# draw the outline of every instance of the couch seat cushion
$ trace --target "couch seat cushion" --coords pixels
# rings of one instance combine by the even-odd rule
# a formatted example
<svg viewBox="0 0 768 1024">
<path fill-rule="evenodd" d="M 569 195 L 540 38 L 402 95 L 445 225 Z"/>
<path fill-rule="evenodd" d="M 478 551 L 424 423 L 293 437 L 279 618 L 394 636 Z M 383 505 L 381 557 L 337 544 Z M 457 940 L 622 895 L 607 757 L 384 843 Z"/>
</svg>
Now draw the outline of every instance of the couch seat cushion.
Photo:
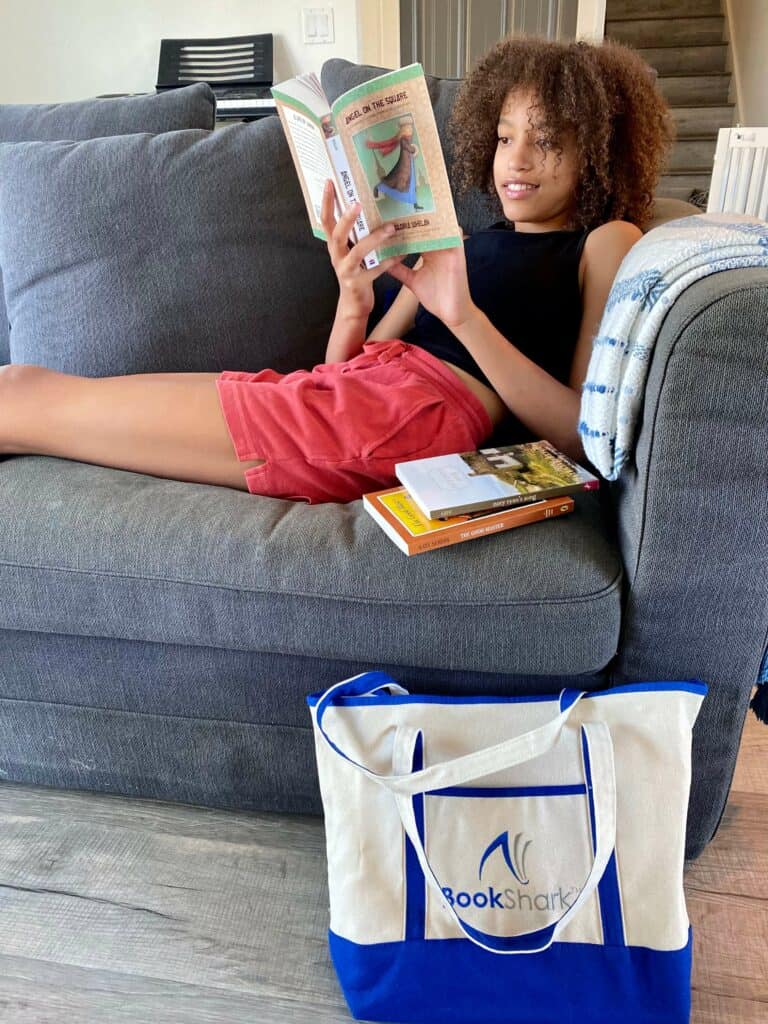
<svg viewBox="0 0 768 1024">
<path fill-rule="evenodd" d="M 618 646 L 622 570 L 605 507 L 608 492 L 578 494 L 573 514 L 410 558 L 398 551 L 363 509 L 361 502 L 311 506 L 255 496 L 229 488 L 180 482 L 68 460 L 37 456 L 10 456 L 0 462 L 0 628 L 305 655 L 369 663 L 547 675 L 597 672 L 611 660 Z"/>
</svg>

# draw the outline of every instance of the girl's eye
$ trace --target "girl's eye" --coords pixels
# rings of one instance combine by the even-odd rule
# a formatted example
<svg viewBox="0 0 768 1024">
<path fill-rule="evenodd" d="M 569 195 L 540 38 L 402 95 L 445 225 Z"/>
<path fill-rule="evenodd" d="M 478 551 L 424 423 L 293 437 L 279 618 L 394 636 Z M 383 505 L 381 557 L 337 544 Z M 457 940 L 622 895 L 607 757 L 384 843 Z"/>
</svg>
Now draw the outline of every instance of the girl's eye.
<svg viewBox="0 0 768 1024">
<path fill-rule="evenodd" d="M 552 142 L 547 136 L 543 136 L 535 140 L 535 145 L 543 149 L 548 149 L 552 147 Z M 505 145 L 509 140 L 509 138 L 505 136 L 498 136 L 498 144 Z"/>
</svg>

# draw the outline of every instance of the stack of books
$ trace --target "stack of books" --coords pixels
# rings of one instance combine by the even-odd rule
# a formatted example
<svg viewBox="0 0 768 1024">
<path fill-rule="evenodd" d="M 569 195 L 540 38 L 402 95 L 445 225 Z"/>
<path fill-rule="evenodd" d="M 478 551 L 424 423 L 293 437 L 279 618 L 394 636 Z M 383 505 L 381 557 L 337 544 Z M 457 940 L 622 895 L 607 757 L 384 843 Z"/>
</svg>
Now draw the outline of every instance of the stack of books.
<svg viewBox="0 0 768 1024">
<path fill-rule="evenodd" d="M 545 440 L 409 461 L 395 465 L 395 473 L 401 485 L 363 495 L 364 507 L 393 542 L 408 556 L 570 513 L 574 508 L 574 492 L 598 489 L 600 480 Z"/>
</svg>

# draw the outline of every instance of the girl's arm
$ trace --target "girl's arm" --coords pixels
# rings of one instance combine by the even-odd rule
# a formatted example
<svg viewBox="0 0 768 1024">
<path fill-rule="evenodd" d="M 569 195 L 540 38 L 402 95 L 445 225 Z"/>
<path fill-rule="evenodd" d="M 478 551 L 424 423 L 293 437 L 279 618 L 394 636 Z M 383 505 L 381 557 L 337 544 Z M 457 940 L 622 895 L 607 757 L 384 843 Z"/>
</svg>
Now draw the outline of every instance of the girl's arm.
<svg viewBox="0 0 768 1024">
<path fill-rule="evenodd" d="M 582 385 L 585 379 L 593 344 L 611 287 L 623 258 L 643 233 L 633 224 L 612 220 L 589 233 L 584 248 L 583 314 L 568 384 L 563 384 L 525 356 L 494 327 L 482 311 L 473 305 L 466 320 L 450 329 L 465 346 L 486 375 L 509 410 L 536 436 L 547 439 L 557 448 L 578 461 L 585 457 L 578 429 Z"/>
<path fill-rule="evenodd" d="M 337 305 L 336 316 L 326 351 L 325 362 L 328 363 L 348 360 L 360 352 L 365 341 L 384 340 L 400 338 L 414 326 L 418 300 L 407 287 L 402 286 L 389 308 L 366 338 L 365 333 L 367 326 L 368 317 L 346 312 L 341 302 Z M 418 267 L 422 263 L 421 256 L 414 267 Z"/>
<path fill-rule="evenodd" d="M 337 222 L 334 213 L 334 183 L 329 179 L 326 183 L 321 206 L 321 222 L 326 233 L 328 251 L 340 288 L 335 318 L 326 350 L 325 363 L 345 362 L 359 353 L 364 343 L 367 321 L 374 304 L 373 281 L 382 273 L 400 263 L 401 257 L 390 257 L 372 269 L 364 269 L 361 264 L 366 254 L 382 244 L 394 234 L 395 229 L 393 224 L 382 225 L 351 247 L 348 241 L 350 231 L 360 207 L 359 203 L 347 208 Z"/>
<path fill-rule="evenodd" d="M 352 358 L 360 352 L 365 341 L 365 331 L 367 326 L 368 314 L 362 315 L 346 311 L 341 299 L 337 305 L 334 323 L 329 338 L 324 359 L 325 363 L 345 362 Z"/>
<path fill-rule="evenodd" d="M 366 340 L 385 340 L 402 338 L 413 326 L 418 305 L 418 298 L 405 286 L 401 286 L 400 290 L 389 308 L 373 329 Z M 424 260 L 420 256 L 413 269 L 419 268 Z"/>
<path fill-rule="evenodd" d="M 385 340 L 402 338 L 414 325 L 419 300 L 407 286 L 402 285 L 391 306 L 374 328 L 366 340 Z M 423 256 L 420 256 L 412 268 L 416 272 L 423 264 Z M 462 240 L 470 237 L 462 230 Z"/>
</svg>

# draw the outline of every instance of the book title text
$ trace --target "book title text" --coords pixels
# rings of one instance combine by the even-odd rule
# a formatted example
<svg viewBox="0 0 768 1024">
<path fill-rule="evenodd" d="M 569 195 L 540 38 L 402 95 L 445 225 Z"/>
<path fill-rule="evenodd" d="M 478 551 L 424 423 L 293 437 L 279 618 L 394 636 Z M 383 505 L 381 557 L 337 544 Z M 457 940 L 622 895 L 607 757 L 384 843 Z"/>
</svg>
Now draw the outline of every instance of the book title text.
<svg viewBox="0 0 768 1024">
<path fill-rule="evenodd" d="M 378 100 L 374 100 L 369 104 L 365 104 L 361 107 L 354 110 L 345 116 L 345 124 L 347 125 L 368 113 L 385 109 L 389 106 L 407 100 L 408 96 L 406 90 L 398 93 L 388 95 Z"/>
</svg>

